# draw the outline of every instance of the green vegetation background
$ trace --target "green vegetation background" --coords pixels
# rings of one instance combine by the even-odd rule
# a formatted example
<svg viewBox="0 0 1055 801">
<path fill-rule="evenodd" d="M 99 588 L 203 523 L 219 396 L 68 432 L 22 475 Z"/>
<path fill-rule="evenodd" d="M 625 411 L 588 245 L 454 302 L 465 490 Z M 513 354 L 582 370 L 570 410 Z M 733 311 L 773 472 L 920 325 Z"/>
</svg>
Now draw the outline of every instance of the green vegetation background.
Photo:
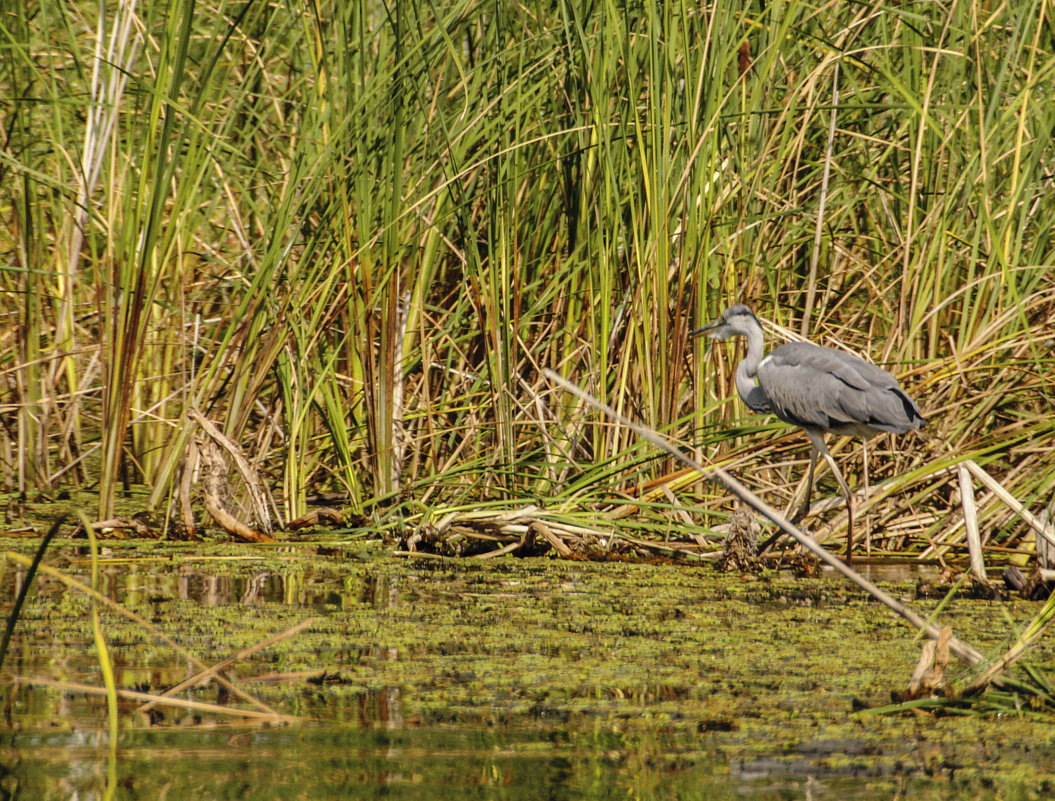
<svg viewBox="0 0 1055 801">
<path fill-rule="evenodd" d="M 350 509 L 379 524 L 465 505 L 538 500 L 582 510 L 669 469 L 629 433 L 546 386 L 539 369 L 551 366 L 618 408 L 747 473 L 751 485 L 787 499 L 806 451 L 798 436 L 727 401 L 734 351 L 688 341 L 686 333 L 733 301 L 746 301 L 774 324 L 773 338 L 798 335 L 861 352 L 898 373 L 929 419 L 928 436 L 905 439 L 873 461 L 873 481 L 897 477 L 905 489 L 894 512 L 913 521 L 903 545 L 933 537 L 953 515 L 943 467 L 966 455 L 986 463 L 1027 506 L 1048 503 L 1054 483 L 1051 351 L 1055 331 L 1052 224 L 1055 219 L 1055 28 L 1051 3 L 766 3 L 187 2 L 7 3 L 0 12 L 0 318 L 0 482 L 10 497 L 72 486 L 98 491 L 100 519 L 111 516 L 122 482 L 148 488 L 139 505 L 165 508 L 190 465 L 197 409 L 240 446 L 264 474 L 285 519 L 300 515 L 314 491 L 346 491 Z M 680 497 L 707 522 L 723 514 L 727 499 L 706 486 Z M 1024 531 L 1011 515 L 985 500 L 981 514 L 1005 541 Z M 666 500 L 643 517 L 661 525 L 672 508 Z"/>
</svg>

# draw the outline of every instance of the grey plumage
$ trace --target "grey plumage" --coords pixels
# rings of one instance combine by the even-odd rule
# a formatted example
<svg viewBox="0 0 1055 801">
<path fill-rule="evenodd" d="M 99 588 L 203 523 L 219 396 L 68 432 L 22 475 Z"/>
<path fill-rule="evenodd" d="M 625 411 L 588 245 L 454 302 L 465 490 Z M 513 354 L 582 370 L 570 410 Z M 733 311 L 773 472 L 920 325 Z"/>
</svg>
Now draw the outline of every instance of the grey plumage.
<svg viewBox="0 0 1055 801">
<path fill-rule="evenodd" d="M 779 347 L 759 363 L 757 370 L 757 380 L 774 412 L 785 421 L 804 428 L 813 427 L 841 434 L 870 436 L 880 432 L 901 433 L 920 427 L 924 421 L 914 402 L 904 392 L 891 374 L 850 354 L 806 343 L 789 343 Z"/>
<path fill-rule="evenodd" d="M 763 358 L 763 329 L 749 307 L 739 304 L 729 307 L 717 320 L 691 333 L 706 333 L 711 339 L 722 340 L 741 335 L 748 339 L 748 353 L 737 366 L 735 381 L 738 392 L 748 407 L 757 412 L 772 413 L 785 422 L 804 428 L 812 443 L 806 498 L 796 518 L 801 518 L 808 511 L 814 471 L 818 454 L 823 455 L 833 470 L 847 503 L 848 515 L 848 560 L 852 543 L 852 506 L 849 488 L 824 443 L 823 434 L 827 432 L 868 438 L 881 432 L 898 434 L 923 427 L 925 421 L 918 407 L 890 373 L 851 354 L 809 343 L 790 343 L 781 345 Z"/>
</svg>

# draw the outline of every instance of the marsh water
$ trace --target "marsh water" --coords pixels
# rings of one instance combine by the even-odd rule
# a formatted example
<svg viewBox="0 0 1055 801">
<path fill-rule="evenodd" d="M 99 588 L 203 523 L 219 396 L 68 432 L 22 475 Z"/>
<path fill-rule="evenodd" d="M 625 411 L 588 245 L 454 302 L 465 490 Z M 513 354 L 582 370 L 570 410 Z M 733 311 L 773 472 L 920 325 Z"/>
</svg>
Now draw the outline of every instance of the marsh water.
<svg viewBox="0 0 1055 801">
<path fill-rule="evenodd" d="M 723 575 L 710 566 L 572 562 L 547 559 L 448 560 L 399 558 L 377 544 L 306 544 L 280 547 L 123 543 L 106 547 L 98 566 L 97 590 L 121 609 L 97 601 L 97 615 L 119 688 L 158 694 L 211 665 L 234 657 L 223 673 L 237 693 L 211 679 L 178 692 L 177 699 L 202 705 L 136 711 L 142 700 L 119 700 L 117 748 L 109 748 L 107 705 L 88 592 L 48 571 L 38 574 L 21 614 L 0 680 L 5 717 L 0 724 L 0 799 L 329 798 L 498 799 L 1043 798 L 1055 791 L 1055 726 L 1022 713 L 993 720 L 923 714 L 880 715 L 870 711 L 906 685 L 920 653 L 909 627 L 855 588 L 833 577 Z M 996 653 L 1040 607 L 1024 602 L 956 598 L 942 606 L 939 620 L 984 653 Z M 90 582 L 91 561 L 85 544 L 69 543 L 50 549 L 44 563 L 65 577 Z M 926 614 L 941 598 L 915 598 L 920 574 L 873 571 L 884 587 Z M 24 564 L 5 558 L 0 583 L 3 611 L 9 611 L 26 574 Z M 1041 670 L 1055 670 L 1055 653 L 1046 645 L 1030 658 Z M 299 624 L 304 628 L 249 653 L 242 652 Z M 16 550 L 29 555 L 36 543 L 24 542 Z"/>
</svg>

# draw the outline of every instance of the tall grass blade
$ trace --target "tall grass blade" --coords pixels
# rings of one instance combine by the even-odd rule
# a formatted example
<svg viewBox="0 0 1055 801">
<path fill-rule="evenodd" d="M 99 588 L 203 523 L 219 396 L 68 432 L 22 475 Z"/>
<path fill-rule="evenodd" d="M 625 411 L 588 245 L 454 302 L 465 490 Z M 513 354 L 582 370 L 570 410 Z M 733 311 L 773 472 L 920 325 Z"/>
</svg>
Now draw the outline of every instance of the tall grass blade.
<svg viewBox="0 0 1055 801">
<path fill-rule="evenodd" d="M 0 642 L 0 670 L 2 670 L 11 638 L 20 616 L 23 605 L 34 580 L 37 570 L 49 545 L 66 521 L 65 514 L 51 526 L 43 538 L 25 572 L 22 583 L 16 596 L 14 603 L 5 623 L 4 633 Z"/>
</svg>

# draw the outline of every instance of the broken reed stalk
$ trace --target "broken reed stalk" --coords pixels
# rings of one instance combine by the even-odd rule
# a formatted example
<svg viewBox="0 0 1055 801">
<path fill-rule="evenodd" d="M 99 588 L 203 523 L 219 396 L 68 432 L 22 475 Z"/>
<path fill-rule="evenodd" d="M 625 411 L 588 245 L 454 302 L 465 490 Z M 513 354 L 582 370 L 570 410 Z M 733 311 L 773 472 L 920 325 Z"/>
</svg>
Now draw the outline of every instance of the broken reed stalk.
<svg viewBox="0 0 1055 801">
<path fill-rule="evenodd" d="M 1032 648 L 1055 619 L 1055 594 L 1052 594 L 1040 611 L 1029 623 L 1005 654 L 995 660 L 964 689 L 965 694 L 979 691 L 993 681 Z"/>
<path fill-rule="evenodd" d="M 697 462 L 652 429 L 628 418 L 595 398 L 550 369 L 546 368 L 542 372 L 553 383 L 593 406 L 620 424 L 629 428 L 652 444 L 697 471 L 707 479 L 721 483 L 730 492 L 780 528 L 807 550 L 933 639 L 941 637 L 941 628 L 928 622 L 908 607 L 874 585 L 816 542 L 807 534 L 788 520 L 720 467 L 715 466 L 707 467 Z M 949 649 L 972 665 L 984 660 L 982 654 L 957 638 L 950 638 Z"/>
<path fill-rule="evenodd" d="M 963 462 L 963 467 L 1009 508 L 1021 517 L 1035 532 L 1038 538 L 1042 538 L 1047 541 L 1049 547 L 1055 547 L 1055 529 L 1050 522 L 1041 519 L 1034 515 L 1008 490 L 973 460 L 969 459 Z"/>
<path fill-rule="evenodd" d="M 974 491 L 970 481 L 970 474 L 966 467 L 962 464 L 957 467 L 957 473 L 967 541 L 972 572 L 976 579 L 984 583 L 988 583 L 988 577 L 986 573 Z"/>
</svg>

